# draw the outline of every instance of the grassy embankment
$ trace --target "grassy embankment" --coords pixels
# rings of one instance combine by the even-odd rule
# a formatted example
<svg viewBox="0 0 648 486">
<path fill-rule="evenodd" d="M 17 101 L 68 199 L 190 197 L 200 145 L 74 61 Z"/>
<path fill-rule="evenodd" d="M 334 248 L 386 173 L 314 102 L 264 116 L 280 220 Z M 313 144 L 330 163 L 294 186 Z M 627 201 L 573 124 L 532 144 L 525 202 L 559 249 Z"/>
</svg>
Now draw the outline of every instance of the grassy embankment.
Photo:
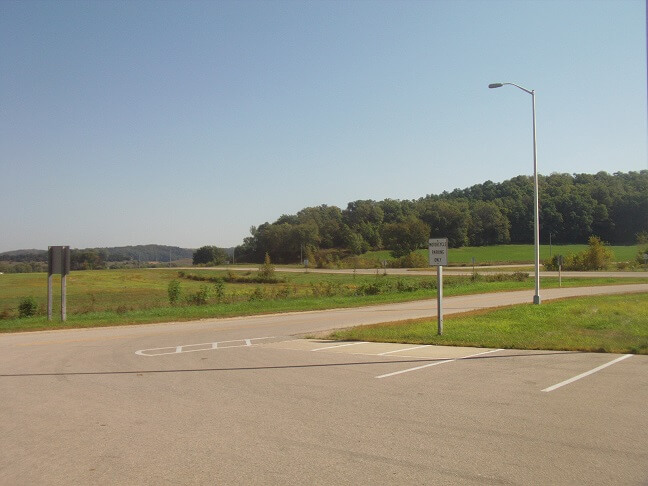
<svg viewBox="0 0 648 486">
<path fill-rule="evenodd" d="M 358 306 L 432 298 L 436 297 L 436 278 L 421 276 L 363 276 L 304 273 L 292 274 L 276 272 L 284 281 L 276 284 L 226 283 L 221 297 L 215 295 L 213 282 L 181 279 L 177 270 L 108 270 L 73 272 L 68 278 L 67 308 L 68 320 L 64 323 L 59 322 L 60 306 L 60 280 L 58 276 L 54 278 L 54 321 L 46 321 L 46 294 L 47 278 L 45 274 L 12 274 L 0 275 L 0 333 L 28 330 L 80 327 L 191 320 L 195 319 Z M 527 289 L 533 289 L 533 278 L 518 281 L 483 276 L 474 281 L 468 277 L 447 277 L 443 280 L 445 296 Z M 563 279 L 563 287 L 646 282 L 646 279 L 593 279 Z M 20 300 L 29 296 L 34 296 L 38 307 L 36 317 L 17 318 Z M 180 281 L 182 295 L 177 305 L 170 305 L 167 292 L 169 282 L 175 279 Z M 226 272 L 196 268 L 185 273 L 205 278 L 226 277 Z M 205 305 L 191 305 L 187 299 L 205 287 L 210 294 Z M 543 288 L 558 287 L 557 279 L 543 279 Z"/>
<path fill-rule="evenodd" d="M 524 305 L 488 311 L 482 311 L 461 315 L 449 315 L 444 318 L 444 335 L 437 336 L 437 321 L 427 319 L 362 327 L 337 331 L 329 335 L 331 339 L 482 347 L 493 348 L 560 350 L 621 353 L 648 354 L 648 293 L 641 294 L 602 296 L 547 302 L 540 306 Z"/>
</svg>

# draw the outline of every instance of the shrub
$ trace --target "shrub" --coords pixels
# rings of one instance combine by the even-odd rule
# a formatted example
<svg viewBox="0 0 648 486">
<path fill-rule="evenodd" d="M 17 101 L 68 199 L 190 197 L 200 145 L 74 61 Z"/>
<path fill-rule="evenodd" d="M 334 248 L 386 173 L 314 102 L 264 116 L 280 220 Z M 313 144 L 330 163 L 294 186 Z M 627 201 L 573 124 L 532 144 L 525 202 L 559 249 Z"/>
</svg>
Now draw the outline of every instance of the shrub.
<svg viewBox="0 0 648 486">
<path fill-rule="evenodd" d="M 347 257 L 341 261 L 339 266 L 343 268 L 366 269 L 377 268 L 380 264 L 374 259 L 366 258 L 361 256 L 353 255 Z"/>
<path fill-rule="evenodd" d="M 3 307 L 5 308 L 0 313 L 0 320 L 4 319 L 8 319 L 12 318 L 12 314 L 11 310 L 7 307 Z"/>
<path fill-rule="evenodd" d="M 170 305 L 176 305 L 180 298 L 181 293 L 180 282 L 174 279 L 174 280 L 170 281 L 168 285 L 168 297 Z"/>
<path fill-rule="evenodd" d="M 588 249 L 582 252 L 582 264 L 585 270 L 599 270 L 604 269 L 613 261 L 614 256 L 611 250 L 596 236 L 591 236 L 588 242 L 589 246 Z"/>
<path fill-rule="evenodd" d="M 348 252 L 344 250 L 338 249 L 320 249 L 314 253 L 314 263 L 317 268 L 340 268 L 340 264 L 341 260 L 347 256 Z"/>
<path fill-rule="evenodd" d="M 37 304 L 33 296 L 23 298 L 20 302 L 18 307 L 19 313 L 19 317 L 22 318 L 30 317 L 36 314 Z"/>
<path fill-rule="evenodd" d="M 601 270 L 606 268 L 612 263 L 614 256 L 611 250 L 596 236 L 590 236 L 588 243 L 588 248 L 580 253 L 574 254 L 570 254 L 563 258 L 562 270 L 582 271 L 593 270 Z M 553 258 L 544 261 L 545 270 L 558 270 L 558 265 L 559 255 L 554 255 Z"/>
<path fill-rule="evenodd" d="M 389 281 L 377 279 L 371 282 L 364 282 L 359 285 L 357 289 L 357 293 L 361 295 L 376 295 L 387 292 L 391 291 L 392 287 Z"/>
<path fill-rule="evenodd" d="M 418 286 L 413 282 L 407 282 L 401 279 L 399 279 L 396 284 L 396 288 L 398 292 L 412 292 L 417 290 Z"/>
<path fill-rule="evenodd" d="M 263 281 L 275 281 L 274 273 L 275 275 L 275 269 L 271 262 L 270 258 L 269 253 L 266 252 L 263 266 L 259 270 L 259 279 Z"/>
<path fill-rule="evenodd" d="M 216 298 L 219 302 L 223 299 L 225 294 L 225 289 L 224 291 L 225 284 L 224 279 L 220 278 L 216 277 L 218 278 L 213 279 L 214 287 L 214 293 L 216 297 Z"/>
<path fill-rule="evenodd" d="M 256 287 L 253 292 L 252 292 L 248 298 L 249 301 L 256 301 L 263 300 L 265 295 L 263 289 L 259 287 Z"/>
<path fill-rule="evenodd" d="M 390 264 L 390 266 L 395 266 L 399 268 L 424 268 L 429 266 L 428 258 L 422 254 L 417 252 L 413 252 L 396 260 L 395 259 L 394 264 Z"/>
<path fill-rule="evenodd" d="M 206 305 L 210 295 L 210 291 L 208 285 L 201 285 L 199 290 L 193 294 L 187 297 L 187 302 L 194 305 Z"/>
<path fill-rule="evenodd" d="M 278 299 L 286 299 L 290 297 L 292 290 L 289 286 L 283 286 L 275 292 L 275 298 Z"/>
<path fill-rule="evenodd" d="M 512 277 L 514 281 L 517 281 L 521 282 L 526 280 L 529 278 L 529 274 L 525 272 L 523 272 L 517 271 L 512 274 Z"/>
<path fill-rule="evenodd" d="M 558 263 L 559 259 L 562 255 L 554 255 L 550 258 L 546 259 L 542 262 L 543 266 L 546 271 L 557 271 L 559 266 Z"/>
</svg>

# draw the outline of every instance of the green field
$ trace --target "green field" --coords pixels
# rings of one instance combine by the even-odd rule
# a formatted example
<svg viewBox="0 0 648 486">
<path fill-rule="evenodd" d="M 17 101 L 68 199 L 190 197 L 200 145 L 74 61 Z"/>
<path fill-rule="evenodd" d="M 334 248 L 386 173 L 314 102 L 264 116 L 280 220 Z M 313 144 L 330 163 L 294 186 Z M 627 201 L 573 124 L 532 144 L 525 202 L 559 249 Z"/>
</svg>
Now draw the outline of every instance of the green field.
<svg viewBox="0 0 648 486">
<path fill-rule="evenodd" d="M 0 275 L 0 332 L 34 329 L 49 329 L 59 327 L 76 327 L 187 320 L 204 318 L 357 306 L 432 298 L 436 297 L 436 277 L 418 275 L 400 276 L 378 274 L 369 276 L 310 273 L 276 273 L 281 282 L 273 284 L 243 283 L 224 283 L 220 297 L 216 292 L 216 285 L 207 279 L 227 277 L 227 272 L 207 269 L 184 270 L 186 276 L 206 280 L 198 281 L 180 277 L 177 269 L 129 269 L 131 270 L 74 271 L 67 279 L 67 323 L 59 323 L 60 307 L 60 277 L 54 277 L 54 321 L 46 322 L 47 275 L 41 273 Z M 500 274 L 478 276 L 475 280 L 469 277 L 447 276 L 444 280 L 444 292 L 446 296 L 528 289 L 533 289 L 533 279 Z M 609 278 L 571 279 L 564 278 L 563 287 L 643 282 L 647 279 L 613 279 Z M 36 300 L 37 310 L 35 317 L 18 318 L 18 308 L 21 300 L 30 296 Z M 181 297 L 177 305 L 170 305 L 167 290 L 172 279 L 180 282 Z M 207 291 L 204 305 L 196 305 L 189 300 L 203 290 Z M 557 279 L 546 278 L 542 283 L 543 288 L 558 287 Z M 257 272 L 235 272 L 240 276 L 253 278 Z"/>
<path fill-rule="evenodd" d="M 337 331 L 328 336 L 330 339 L 482 347 L 492 348 L 533 349 L 648 354 L 648 293 L 578 298 L 544 303 L 540 306 L 524 305 L 460 315 L 452 315 L 444 317 L 444 332 L 442 336 L 437 336 L 437 322 L 429 319 L 360 327 Z"/>
<path fill-rule="evenodd" d="M 453 248 L 449 249 L 448 259 L 450 265 L 471 265 L 474 256 L 476 265 L 534 263 L 534 245 L 495 245 L 494 246 Z M 587 249 L 587 245 L 551 245 L 540 245 L 540 260 L 548 259 L 552 255 L 560 254 L 565 255 L 572 253 L 577 253 Z M 631 261 L 635 259 L 639 248 L 636 244 L 628 246 L 608 246 L 614 252 L 614 260 L 620 262 Z M 389 251 L 377 251 L 365 253 L 366 257 L 380 261 L 392 259 Z M 427 250 L 423 249 L 418 251 L 427 257 Z"/>
</svg>

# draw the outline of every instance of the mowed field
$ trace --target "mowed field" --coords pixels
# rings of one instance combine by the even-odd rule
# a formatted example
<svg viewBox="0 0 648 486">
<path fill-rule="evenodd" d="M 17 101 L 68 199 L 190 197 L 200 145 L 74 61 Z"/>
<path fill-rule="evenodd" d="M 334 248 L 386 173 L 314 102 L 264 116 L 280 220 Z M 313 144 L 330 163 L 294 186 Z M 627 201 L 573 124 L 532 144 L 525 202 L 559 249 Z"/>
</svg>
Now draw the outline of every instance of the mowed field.
<svg viewBox="0 0 648 486">
<path fill-rule="evenodd" d="M 450 248 L 448 258 L 450 265 L 467 265 L 472 264 L 472 259 L 475 258 L 475 265 L 534 263 L 534 245 L 496 245 L 494 246 Z M 560 254 L 565 255 L 578 253 L 588 248 L 586 244 L 580 245 L 540 245 L 540 260 L 548 259 L 552 255 Z M 635 245 L 627 246 L 608 246 L 614 254 L 614 262 L 627 262 L 635 260 L 638 251 L 641 246 Z M 380 251 L 378 252 L 368 252 L 367 257 L 374 258 L 379 261 L 392 259 L 389 251 Z M 419 250 L 420 254 L 427 255 L 427 250 Z"/>
</svg>

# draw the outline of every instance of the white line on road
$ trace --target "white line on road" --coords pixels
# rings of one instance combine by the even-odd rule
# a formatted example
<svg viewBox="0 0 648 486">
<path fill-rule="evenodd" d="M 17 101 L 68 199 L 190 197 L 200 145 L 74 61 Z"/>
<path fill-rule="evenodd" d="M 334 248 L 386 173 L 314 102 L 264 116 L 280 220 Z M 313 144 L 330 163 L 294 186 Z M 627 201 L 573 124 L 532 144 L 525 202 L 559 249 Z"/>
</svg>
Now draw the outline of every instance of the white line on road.
<svg viewBox="0 0 648 486">
<path fill-rule="evenodd" d="M 380 356 L 396 353 L 412 350 L 426 348 L 426 347 L 430 347 L 432 345 L 420 345 L 418 346 L 417 346 L 401 349 L 394 350 L 381 353 L 377 354 Z"/>
<path fill-rule="evenodd" d="M 474 357 L 495 352 L 502 351 L 502 349 L 494 349 L 496 350 L 491 350 L 474 354 L 467 356 L 459 358 L 452 359 L 440 361 L 435 362 L 420 366 L 386 374 L 374 377 L 379 379 L 393 376 L 425 368 L 442 364 L 456 361 Z"/>
<path fill-rule="evenodd" d="M 329 349 L 337 348 L 362 344 L 366 344 L 366 342 L 351 342 L 353 343 L 341 344 L 340 346 L 340 344 L 324 347 L 311 350 L 312 351 L 319 351 Z"/>
<path fill-rule="evenodd" d="M 550 392 L 555 390 L 563 386 L 567 385 L 576 381 L 582 378 L 586 377 L 603 369 L 616 363 L 631 357 L 634 355 L 629 354 L 628 355 L 624 355 L 612 361 L 591 370 L 559 383 L 542 390 L 544 392 Z"/>
<path fill-rule="evenodd" d="M 382 375 L 374 377 L 379 379 L 397 375 L 400 374 L 425 368 L 455 361 L 456 360 L 452 359 L 448 360 L 439 361 L 416 367 L 403 370 Z"/>
<path fill-rule="evenodd" d="M 136 351 L 135 354 L 142 356 L 156 356 L 172 354 L 178 354 L 192 352 L 204 351 L 229 348 L 242 347 L 249 347 L 253 346 L 252 341 L 259 340 L 272 339 L 275 337 L 261 337 L 259 338 L 243 339 L 237 340 L 216 342 L 193 344 L 167 347 L 146 349 Z M 245 344 L 224 346 L 219 347 L 219 344 L 235 343 L 242 342 Z M 195 348 L 201 346 L 197 349 L 187 349 L 190 348 Z"/>
</svg>

